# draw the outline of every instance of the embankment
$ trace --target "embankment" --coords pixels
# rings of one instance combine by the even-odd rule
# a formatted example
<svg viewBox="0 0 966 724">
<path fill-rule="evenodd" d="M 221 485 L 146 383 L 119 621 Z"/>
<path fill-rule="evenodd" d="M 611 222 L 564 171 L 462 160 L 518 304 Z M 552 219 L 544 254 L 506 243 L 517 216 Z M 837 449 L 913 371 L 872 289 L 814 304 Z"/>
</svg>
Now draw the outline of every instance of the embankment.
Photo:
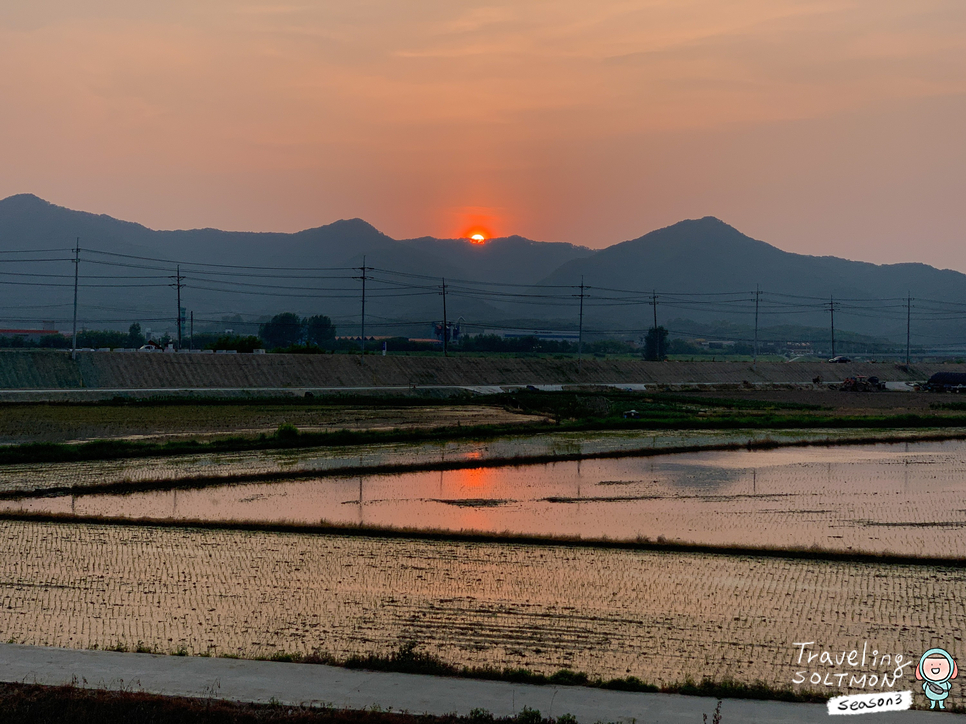
<svg viewBox="0 0 966 724">
<path fill-rule="evenodd" d="M 938 370 L 966 371 L 966 365 L 922 364 L 905 369 L 890 363 L 760 363 L 754 366 L 747 362 L 650 362 L 622 359 L 584 359 L 579 368 L 575 359 L 396 356 L 322 355 L 213 355 L 169 353 L 82 352 L 76 361 L 60 351 L 0 350 L 0 390 L 8 394 L 16 391 L 237 390 L 289 390 L 293 393 L 309 390 L 360 388 L 471 387 L 514 385 L 591 385 L 595 384 L 726 385 L 810 384 L 817 378 L 829 383 L 854 375 L 875 375 L 884 380 L 897 382 L 923 380 Z"/>
</svg>

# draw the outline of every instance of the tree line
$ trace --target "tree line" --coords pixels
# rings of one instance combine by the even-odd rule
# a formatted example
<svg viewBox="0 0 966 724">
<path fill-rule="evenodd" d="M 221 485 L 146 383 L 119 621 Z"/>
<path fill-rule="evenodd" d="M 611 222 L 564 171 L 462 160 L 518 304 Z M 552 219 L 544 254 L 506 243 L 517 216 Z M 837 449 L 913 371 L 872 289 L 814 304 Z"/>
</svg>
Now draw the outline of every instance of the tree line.
<svg viewBox="0 0 966 724">
<path fill-rule="evenodd" d="M 302 318 L 292 312 L 285 312 L 260 325 L 258 335 L 236 335 L 230 332 L 220 333 L 201 332 L 188 337 L 183 337 L 182 343 L 184 347 L 191 346 L 196 349 L 222 349 L 250 352 L 256 349 L 283 349 L 303 347 L 312 348 L 335 349 L 336 329 L 329 317 L 325 315 L 315 315 Z M 152 344 L 163 348 L 177 340 L 168 333 L 148 339 L 139 323 L 132 323 L 127 333 L 111 330 L 78 330 L 77 335 L 77 347 L 82 348 L 137 349 L 147 344 Z M 51 348 L 66 349 L 72 347 L 72 337 L 61 334 L 48 334 L 32 340 L 25 335 L 0 335 L 0 348 Z"/>
<path fill-rule="evenodd" d="M 337 339 L 335 326 L 327 315 L 300 316 L 292 312 L 283 312 L 260 324 L 257 335 L 237 335 L 229 331 L 222 333 L 201 332 L 183 339 L 183 346 L 204 350 L 233 350 L 248 354 L 257 349 L 279 352 L 312 353 L 360 350 L 358 339 Z M 513 337 L 481 334 L 464 335 L 450 343 L 450 350 L 455 352 L 521 354 L 574 354 L 578 352 L 578 343 L 565 340 L 545 340 L 535 336 Z M 707 350 L 680 339 L 669 340 L 669 332 L 663 327 L 649 329 L 644 341 L 643 350 L 630 342 L 611 339 L 588 341 L 583 344 L 583 352 L 590 355 L 625 354 L 641 354 L 647 360 L 664 360 L 670 354 L 709 355 Z M 82 348 L 119 348 L 136 349 L 151 343 L 163 348 L 176 341 L 169 333 L 150 339 L 145 336 L 139 323 L 132 323 L 127 332 L 104 330 L 80 330 L 77 335 L 77 347 Z M 71 348 L 71 338 L 61 334 L 52 334 L 33 340 L 20 336 L 0 336 L 0 348 Z M 394 352 L 431 352 L 439 349 L 440 343 L 411 340 L 404 337 L 366 341 L 366 350 L 379 352 L 383 346 Z M 735 345 L 731 352 L 739 354 L 750 354 L 751 345 Z"/>
</svg>

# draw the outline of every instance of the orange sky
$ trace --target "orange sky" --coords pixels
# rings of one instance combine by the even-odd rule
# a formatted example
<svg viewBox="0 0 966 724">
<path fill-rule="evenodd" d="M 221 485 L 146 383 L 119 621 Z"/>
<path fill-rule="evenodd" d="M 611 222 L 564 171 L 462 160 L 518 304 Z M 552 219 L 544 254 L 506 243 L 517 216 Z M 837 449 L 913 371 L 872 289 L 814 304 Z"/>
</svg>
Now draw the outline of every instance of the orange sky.
<svg viewBox="0 0 966 724">
<path fill-rule="evenodd" d="M 479 227 L 494 233 L 605 246 L 688 217 L 715 215 L 756 237 L 793 251 L 881 261 L 919 260 L 966 271 L 966 133 L 966 4 L 960 0 L 567 0 L 481 3 L 439 0 L 329 2 L 85 0 L 34 0 L 0 6 L 0 197 L 30 191 L 58 204 L 135 220 L 156 228 L 213 227 L 253 230 L 295 230 L 350 217 L 363 217 L 391 236 L 455 236 Z"/>
</svg>

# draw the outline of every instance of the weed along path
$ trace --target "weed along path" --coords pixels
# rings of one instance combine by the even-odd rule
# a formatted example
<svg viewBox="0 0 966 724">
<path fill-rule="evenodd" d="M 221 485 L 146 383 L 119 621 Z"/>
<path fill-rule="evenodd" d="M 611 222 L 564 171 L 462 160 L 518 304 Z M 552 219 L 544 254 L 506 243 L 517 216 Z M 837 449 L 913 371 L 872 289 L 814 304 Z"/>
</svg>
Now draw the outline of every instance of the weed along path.
<svg viewBox="0 0 966 724">
<path fill-rule="evenodd" d="M 484 709 L 499 717 L 518 715 L 526 707 L 552 717 L 570 714 L 580 722 L 640 722 L 650 724 L 693 724 L 715 708 L 714 698 L 647 693 L 636 693 L 572 687 L 541 686 L 418 675 L 351 670 L 322 665 L 74 650 L 2 644 L 0 648 L 0 677 L 1 681 L 55 685 L 70 683 L 86 688 L 232 700 L 242 702 L 316 706 L 358 710 L 375 708 L 419 714 L 468 714 L 475 709 Z M 827 717 L 824 705 L 747 700 L 725 700 L 721 709 L 724 721 L 792 724 L 821 721 Z M 929 714 L 918 710 L 877 715 L 876 724 L 933 722 L 941 715 L 941 721 L 966 720 L 966 716 Z"/>
</svg>

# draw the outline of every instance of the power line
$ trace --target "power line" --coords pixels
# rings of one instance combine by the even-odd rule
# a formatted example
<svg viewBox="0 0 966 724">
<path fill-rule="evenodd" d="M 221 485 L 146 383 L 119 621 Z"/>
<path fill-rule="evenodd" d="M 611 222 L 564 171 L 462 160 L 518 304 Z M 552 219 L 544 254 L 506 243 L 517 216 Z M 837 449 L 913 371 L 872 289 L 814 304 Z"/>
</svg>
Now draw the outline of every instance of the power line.
<svg viewBox="0 0 966 724">
<path fill-rule="evenodd" d="M 275 267 L 197 262 L 177 262 L 157 257 L 80 249 L 78 238 L 70 258 L 59 257 L 65 249 L 0 250 L 0 275 L 8 287 L 73 288 L 74 304 L 79 304 L 79 290 L 146 289 L 170 286 L 176 287 L 179 346 L 183 343 L 184 317 L 181 306 L 181 290 L 187 287 L 212 294 L 316 300 L 349 300 L 356 289 L 337 282 L 362 281 L 361 337 L 365 338 L 367 305 L 371 300 L 399 300 L 442 293 L 444 318 L 444 354 L 448 356 L 448 296 L 492 304 L 506 316 L 522 304 L 530 308 L 559 307 L 564 300 L 579 296 L 578 359 L 582 359 L 583 333 L 590 333 L 583 318 L 588 309 L 600 316 L 607 310 L 651 304 L 655 328 L 659 303 L 673 310 L 738 315 L 754 313 L 754 358 L 760 353 L 760 320 L 771 317 L 807 317 L 827 311 L 833 355 L 836 349 L 835 312 L 850 318 L 876 320 L 892 339 L 899 337 L 900 314 L 905 317 L 906 359 L 911 359 L 911 335 L 914 322 L 927 327 L 917 334 L 928 339 L 929 326 L 951 321 L 962 322 L 966 302 L 918 298 L 914 306 L 911 291 L 904 297 L 865 298 L 859 297 L 828 298 L 763 291 L 758 284 L 752 293 L 740 291 L 698 292 L 659 292 L 596 286 L 591 296 L 582 276 L 580 285 L 538 284 L 442 279 L 442 287 L 433 276 L 367 266 L 365 256 L 362 267 Z M 119 273 L 78 274 L 80 261 Z M 72 262 L 72 275 L 37 265 Z M 9 309 L 55 309 L 66 305 L 12 305 Z M 79 319 L 79 306 L 71 318 L 73 345 L 76 349 L 76 324 Z M 161 264 L 175 264 L 176 277 L 170 276 Z M 302 280 L 330 281 L 334 284 L 305 285 Z M 425 322 L 413 321 L 397 323 L 408 327 Z M 361 271 L 361 277 L 338 272 Z M 154 314 L 149 310 L 135 312 L 140 316 Z M 128 309 L 90 306 L 94 309 Z M 377 322 L 376 326 L 385 327 L 390 322 Z"/>
<path fill-rule="evenodd" d="M 0 254 L 22 254 L 45 253 L 74 252 L 75 248 L 53 248 L 51 249 L 36 249 L 14 250 L 0 250 Z"/>
<path fill-rule="evenodd" d="M 170 264 L 182 264 L 186 266 L 194 266 L 235 269 L 262 270 L 278 271 L 282 270 L 301 271 L 352 271 L 353 267 L 274 267 L 224 264 L 205 262 L 179 262 L 174 260 L 102 251 L 91 249 L 86 249 L 87 252 L 108 256 L 138 260 L 160 262 Z"/>
</svg>

